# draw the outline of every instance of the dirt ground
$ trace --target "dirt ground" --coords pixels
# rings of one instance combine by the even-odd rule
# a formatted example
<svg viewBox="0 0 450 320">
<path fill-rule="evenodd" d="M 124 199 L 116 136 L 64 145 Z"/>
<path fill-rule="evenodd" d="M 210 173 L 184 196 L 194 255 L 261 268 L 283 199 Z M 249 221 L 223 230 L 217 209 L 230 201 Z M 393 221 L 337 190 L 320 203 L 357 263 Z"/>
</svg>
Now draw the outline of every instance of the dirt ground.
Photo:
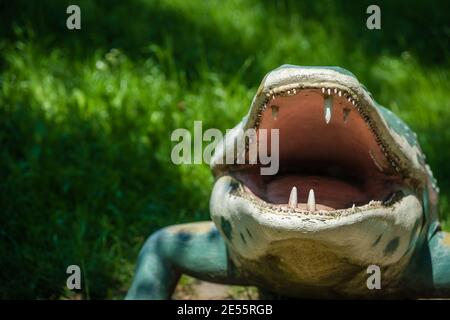
<svg viewBox="0 0 450 320">
<path fill-rule="evenodd" d="M 257 289 L 254 287 L 248 287 L 224 285 L 203 281 L 193 278 L 184 275 L 180 280 L 172 297 L 174 300 L 225 300 L 254 300 L 259 298 Z"/>
</svg>

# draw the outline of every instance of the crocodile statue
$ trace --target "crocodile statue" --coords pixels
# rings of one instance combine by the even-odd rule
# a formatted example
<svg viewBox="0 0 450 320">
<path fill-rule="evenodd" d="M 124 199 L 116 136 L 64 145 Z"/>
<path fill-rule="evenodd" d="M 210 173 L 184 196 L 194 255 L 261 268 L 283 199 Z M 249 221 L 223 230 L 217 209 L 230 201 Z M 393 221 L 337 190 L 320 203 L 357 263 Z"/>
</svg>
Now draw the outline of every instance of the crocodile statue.
<svg viewBox="0 0 450 320">
<path fill-rule="evenodd" d="M 441 230 L 438 218 L 438 187 L 414 133 L 391 111 L 376 103 L 371 94 L 350 71 L 337 67 L 306 67 L 283 65 L 265 76 L 252 102 L 248 113 L 217 147 L 210 163 L 215 180 L 210 202 L 211 221 L 168 226 L 150 236 L 140 252 L 134 279 L 125 299 L 170 299 L 181 273 L 200 279 L 223 284 L 256 286 L 266 297 L 307 298 L 398 298 L 450 297 L 450 234 Z M 272 175 L 261 175 L 262 164 L 224 164 L 225 154 L 249 127 L 259 131 L 263 129 L 279 129 L 279 171 Z M 369 266 L 379 267 L 380 287 L 368 288 Z"/>
</svg>

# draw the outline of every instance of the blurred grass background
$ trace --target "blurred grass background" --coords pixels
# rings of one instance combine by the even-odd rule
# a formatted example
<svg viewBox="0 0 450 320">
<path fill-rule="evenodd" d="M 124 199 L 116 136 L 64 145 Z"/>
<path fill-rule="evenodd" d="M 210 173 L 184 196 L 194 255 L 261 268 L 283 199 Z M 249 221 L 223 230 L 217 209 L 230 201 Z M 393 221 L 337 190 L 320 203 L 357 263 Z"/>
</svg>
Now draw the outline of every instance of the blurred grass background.
<svg viewBox="0 0 450 320">
<path fill-rule="evenodd" d="M 66 27 L 66 7 L 74 1 L 45 0 L 38 1 L 0 1 L 0 298 L 73 298 L 75 294 L 91 299 L 122 298 L 130 283 L 139 248 L 150 233 L 165 225 L 208 218 L 208 200 L 213 180 L 206 165 L 176 166 L 170 162 L 170 133 L 177 127 L 192 129 L 194 120 L 202 120 L 204 128 L 230 129 L 245 113 L 264 73 L 284 63 L 303 65 L 337 65 L 349 69 L 370 89 L 377 101 L 400 115 L 417 133 L 441 189 L 441 215 L 445 227 L 449 228 L 450 154 L 449 44 L 450 34 L 449 20 L 450 2 L 443 1 L 378 1 L 382 15 L 382 30 L 369 31 L 366 27 L 368 1 L 355 2 L 350 0 L 310 1 L 159 1 L 142 0 L 128 1 L 75 1 L 81 8 L 82 30 L 69 32 Z M 75 293 L 65 290 L 66 266 L 77 263 L 82 269 L 82 291 Z"/>
</svg>

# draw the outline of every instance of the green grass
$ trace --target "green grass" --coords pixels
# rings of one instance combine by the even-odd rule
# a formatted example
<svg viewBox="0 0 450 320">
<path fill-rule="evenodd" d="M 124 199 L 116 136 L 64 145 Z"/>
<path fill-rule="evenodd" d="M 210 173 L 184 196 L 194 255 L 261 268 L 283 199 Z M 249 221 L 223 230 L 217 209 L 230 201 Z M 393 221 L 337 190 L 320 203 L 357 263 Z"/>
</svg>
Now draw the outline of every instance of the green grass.
<svg viewBox="0 0 450 320">
<path fill-rule="evenodd" d="M 305 2 L 285 1 L 274 4 L 270 1 L 193 2 L 189 1 L 78 1 L 82 11 L 82 31 L 68 31 L 65 27 L 67 1 L 46 1 L 41 2 L 15 1 L 12 5 L 0 7 L 0 249 L 0 298 L 70 298 L 75 294 L 65 289 L 66 267 L 71 264 L 80 264 L 83 274 L 83 298 L 121 298 L 129 285 L 139 248 L 150 233 L 164 225 L 208 218 L 208 201 L 213 179 L 206 165 L 176 166 L 170 162 L 171 132 L 178 127 L 193 129 L 193 120 L 202 120 L 204 128 L 230 129 L 245 113 L 260 81 L 266 72 L 284 63 L 304 65 L 339 65 L 352 71 L 371 91 L 378 101 L 400 115 L 416 132 L 441 188 L 441 214 L 445 227 L 450 228 L 449 200 L 450 182 L 450 104 L 448 3 L 432 6 L 416 2 L 396 3 L 382 2 L 382 31 L 368 31 L 365 26 L 367 3 L 354 4 L 348 1 Z"/>
</svg>

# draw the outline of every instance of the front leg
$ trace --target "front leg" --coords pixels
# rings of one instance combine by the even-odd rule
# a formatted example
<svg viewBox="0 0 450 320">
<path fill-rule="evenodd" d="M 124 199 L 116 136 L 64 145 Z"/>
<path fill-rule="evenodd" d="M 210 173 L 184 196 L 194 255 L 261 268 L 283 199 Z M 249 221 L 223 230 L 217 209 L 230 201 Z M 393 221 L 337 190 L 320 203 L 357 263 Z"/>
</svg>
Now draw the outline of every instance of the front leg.
<svg viewBox="0 0 450 320">
<path fill-rule="evenodd" d="M 439 231 L 430 239 L 429 244 L 431 257 L 432 267 L 433 282 L 435 289 L 446 294 L 450 294 L 450 233 Z"/>
<path fill-rule="evenodd" d="M 243 284 L 232 271 L 224 241 L 212 222 L 208 221 L 171 226 L 160 230 L 149 237 L 140 252 L 137 264 L 135 277 L 125 299 L 170 299 L 181 274 L 184 273 L 203 280 L 222 283 L 235 284 Z"/>
</svg>

